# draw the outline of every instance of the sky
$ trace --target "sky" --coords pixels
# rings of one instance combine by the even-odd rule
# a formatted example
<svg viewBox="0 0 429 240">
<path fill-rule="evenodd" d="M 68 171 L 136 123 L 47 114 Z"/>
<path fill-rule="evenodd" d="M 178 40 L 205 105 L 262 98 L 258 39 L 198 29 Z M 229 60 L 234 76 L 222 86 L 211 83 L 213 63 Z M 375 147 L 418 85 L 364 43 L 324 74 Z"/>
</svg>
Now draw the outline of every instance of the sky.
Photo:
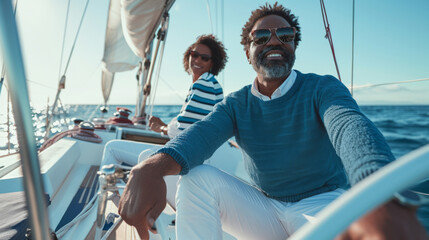
<svg viewBox="0 0 429 240">
<path fill-rule="evenodd" d="M 359 86 L 429 78 L 429 14 L 429 1 L 422 0 L 405 1 L 401 0 L 358 0 L 355 6 L 354 85 Z M 170 11 L 170 22 L 160 77 L 154 104 L 182 104 L 191 83 L 191 77 L 183 70 L 182 59 L 184 51 L 202 34 L 213 33 L 224 42 L 229 59 L 224 71 L 217 77 L 226 94 L 230 93 L 252 83 L 256 76 L 254 70 L 248 63 L 240 41 L 241 29 L 250 16 L 251 11 L 263 5 L 266 1 L 246 0 L 223 1 L 224 10 L 222 15 L 222 1 L 206 0 L 177 0 Z M 61 71 L 60 63 L 67 4 L 67 0 L 18 0 L 17 18 L 30 96 L 33 106 L 40 107 L 54 101 L 59 78 L 63 73 L 86 1 L 87 0 L 71 0 L 70 17 L 65 39 L 64 51 Z M 107 0 L 91 0 L 66 74 L 66 87 L 60 95 L 63 104 L 103 104 L 101 88 L 101 60 L 103 56 L 108 4 Z M 297 16 L 302 30 L 302 40 L 296 51 L 296 60 L 294 68 L 304 73 L 327 74 L 337 76 L 331 50 L 325 34 L 319 0 L 289 0 L 280 2 Z M 325 4 L 342 81 L 348 87 L 351 83 L 352 33 L 352 0 L 326 0 Z M 360 105 L 396 104 L 429 104 L 429 81 L 404 84 L 397 84 L 354 90 L 354 97 Z M 109 103 L 114 104 L 135 104 L 137 91 L 134 69 L 128 73 L 117 73 Z M 0 108 L 7 95 L 4 90 L 0 95 Z"/>
</svg>

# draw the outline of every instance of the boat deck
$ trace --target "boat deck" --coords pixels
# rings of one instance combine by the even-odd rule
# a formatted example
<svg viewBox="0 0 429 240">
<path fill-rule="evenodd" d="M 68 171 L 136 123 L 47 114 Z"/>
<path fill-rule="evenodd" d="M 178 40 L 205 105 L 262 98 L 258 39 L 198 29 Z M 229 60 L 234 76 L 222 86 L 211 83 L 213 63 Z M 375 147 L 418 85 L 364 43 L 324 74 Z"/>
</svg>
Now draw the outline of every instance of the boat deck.
<svg viewBox="0 0 429 240">
<path fill-rule="evenodd" d="M 54 231 L 58 231 L 62 227 L 74 219 L 83 209 L 89 202 L 97 192 L 98 188 L 98 177 L 97 173 L 99 166 L 92 165 L 90 168 L 84 179 L 62 218 Z"/>
</svg>

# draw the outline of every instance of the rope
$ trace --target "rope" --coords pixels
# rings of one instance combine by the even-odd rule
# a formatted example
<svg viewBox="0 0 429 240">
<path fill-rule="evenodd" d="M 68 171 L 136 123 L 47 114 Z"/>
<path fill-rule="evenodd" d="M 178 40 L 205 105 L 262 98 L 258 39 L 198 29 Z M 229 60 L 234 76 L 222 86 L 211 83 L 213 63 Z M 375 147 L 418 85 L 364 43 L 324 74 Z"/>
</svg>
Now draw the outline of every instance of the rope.
<svg viewBox="0 0 429 240">
<path fill-rule="evenodd" d="M 98 196 L 99 195 L 95 194 L 85 207 L 82 210 L 74 219 L 62 227 L 58 230 L 56 232 L 58 239 L 60 239 L 73 227 L 91 212 L 90 210 L 98 205 L 96 204 L 95 204 L 98 197 Z"/>
<path fill-rule="evenodd" d="M 327 14 L 326 9 L 323 0 L 320 0 L 322 15 L 323 20 L 326 33 L 325 38 L 327 38 L 329 42 L 333 56 L 335 65 L 339 80 L 341 81 L 341 78 L 338 66 L 334 49 L 334 46 L 330 29 Z"/>
</svg>

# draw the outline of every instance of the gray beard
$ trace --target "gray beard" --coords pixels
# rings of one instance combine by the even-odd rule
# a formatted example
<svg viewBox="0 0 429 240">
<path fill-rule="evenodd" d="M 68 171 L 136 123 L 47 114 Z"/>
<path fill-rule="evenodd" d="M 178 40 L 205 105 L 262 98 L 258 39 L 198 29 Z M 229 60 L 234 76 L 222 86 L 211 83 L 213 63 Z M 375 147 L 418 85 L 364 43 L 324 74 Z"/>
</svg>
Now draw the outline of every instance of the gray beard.
<svg viewBox="0 0 429 240">
<path fill-rule="evenodd" d="M 284 62 L 280 65 L 274 65 L 270 66 L 261 64 L 259 67 L 261 73 L 263 78 L 268 81 L 272 79 L 286 78 L 287 76 L 290 72 L 292 68 L 287 62 Z"/>
<path fill-rule="evenodd" d="M 269 81 L 281 78 L 286 78 L 292 69 L 295 61 L 295 54 L 289 54 L 282 49 L 279 49 L 284 52 L 285 60 L 283 61 L 278 60 L 276 61 L 272 61 L 268 62 L 264 57 L 265 53 L 271 50 L 274 48 L 278 49 L 279 48 L 274 47 L 272 48 L 267 48 L 256 57 L 256 61 L 252 61 L 252 65 L 255 71 L 261 74 L 264 79 Z"/>
</svg>

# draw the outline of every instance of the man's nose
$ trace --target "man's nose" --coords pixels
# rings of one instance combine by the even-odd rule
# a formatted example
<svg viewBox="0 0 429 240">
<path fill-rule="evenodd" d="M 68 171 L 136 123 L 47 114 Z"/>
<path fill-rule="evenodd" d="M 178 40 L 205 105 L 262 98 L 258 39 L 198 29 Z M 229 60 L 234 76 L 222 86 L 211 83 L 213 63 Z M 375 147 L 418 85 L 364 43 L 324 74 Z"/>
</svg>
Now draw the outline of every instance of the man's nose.
<svg viewBox="0 0 429 240">
<path fill-rule="evenodd" d="M 266 45 L 281 45 L 283 44 L 278 38 L 276 34 L 272 32 L 271 35 L 271 37 L 269 41 L 268 41 Z"/>
</svg>

